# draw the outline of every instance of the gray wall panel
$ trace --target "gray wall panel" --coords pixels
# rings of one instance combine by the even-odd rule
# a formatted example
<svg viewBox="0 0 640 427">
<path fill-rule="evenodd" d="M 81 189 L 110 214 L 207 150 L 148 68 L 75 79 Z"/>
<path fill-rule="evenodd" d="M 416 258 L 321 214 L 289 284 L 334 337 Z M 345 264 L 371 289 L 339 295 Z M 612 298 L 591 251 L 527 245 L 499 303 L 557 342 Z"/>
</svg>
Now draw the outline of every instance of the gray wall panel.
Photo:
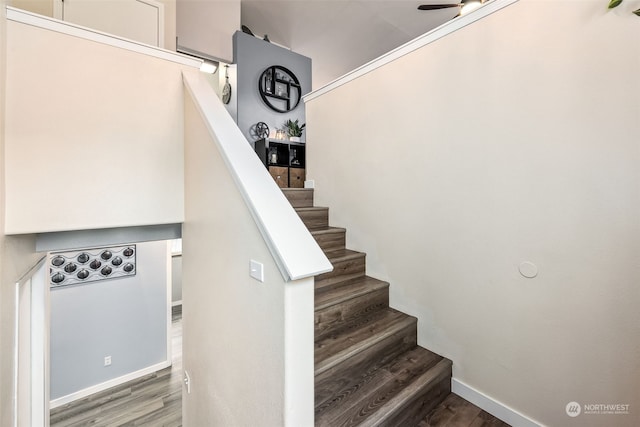
<svg viewBox="0 0 640 427">
<path fill-rule="evenodd" d="M 137 272 L 136 276 L 52 289 L 50 294 L 51 314 L 51 335 L 50 339 L 51 357 L 51 399 L 56 399 L 131 373 L 167 360 L 167 317 L 168 313 L 167 266 L 168 261 L 167 241 L 137 243 Z M 112 365 L 104 367 L 104 356 L 112 356 Z"/>
<path fill-rule="evenodd" d="M 301 100 L 298 106 L 292 111 L 285 113 L 279 113 L 269 108 L 263 101 L 259 93 L 258 80 L 263 71 L 273 65 L 280 65 L 292 71 L 300 81 L 303 95 L 311 91 L 311 59 L 286 49 L 241 32 L 235 32 L 234 37 L 234 61 L 237 66 L 237 122 L 239 127 L 251 144 L 257 138 L 250 133 L 251 127 L 261 121 L 266 123 L 271 130 L 282 128 L 286 119 L 297 120 L 305 124 L 305 115 L 304 102 Z"/>
</svg>

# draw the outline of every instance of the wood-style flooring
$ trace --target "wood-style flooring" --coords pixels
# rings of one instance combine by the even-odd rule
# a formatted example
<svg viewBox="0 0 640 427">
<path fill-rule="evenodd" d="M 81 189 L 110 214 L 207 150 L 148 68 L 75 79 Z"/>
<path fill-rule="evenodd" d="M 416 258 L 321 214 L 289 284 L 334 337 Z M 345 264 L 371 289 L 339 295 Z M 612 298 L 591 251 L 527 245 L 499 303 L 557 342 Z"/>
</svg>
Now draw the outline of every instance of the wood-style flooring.
<svg viewBox="0 0 640 427">
<path fill-rule="evenodd" d="M 81 426 L 110 427 L 122 426 L 177 427 L 182 426 L 182 314 L 180 310 L 175 310 L 172 319 L 172 366 L 148 375 L 51 410 L 50 415 L 50 422 L 52 427 L 77 427 Z"/>
<path fill-rule="evenodd" d="M 103 426 L 118 427 L 122 426 L 173 427 L 180 427 L 182 423 L 182 312 L 176 311 L 172 320 L 172 345 L 173 363 L 171 367 L 57 408 L 51 410 L 51 427 Z M 509 425 L 489 414 L 455 394 L 450 394 L 445 400 L 425 417 L 416 427 L 509 427 Z"/>
<path fill-rule="evenodd" d="M 509 425 L 467 401 L 458 395 L 451 393 L 447 397 L 442 403 L 433 410 L 419 423 L 417 427 L 483 427 L 510 427 Z"/>
</svg>

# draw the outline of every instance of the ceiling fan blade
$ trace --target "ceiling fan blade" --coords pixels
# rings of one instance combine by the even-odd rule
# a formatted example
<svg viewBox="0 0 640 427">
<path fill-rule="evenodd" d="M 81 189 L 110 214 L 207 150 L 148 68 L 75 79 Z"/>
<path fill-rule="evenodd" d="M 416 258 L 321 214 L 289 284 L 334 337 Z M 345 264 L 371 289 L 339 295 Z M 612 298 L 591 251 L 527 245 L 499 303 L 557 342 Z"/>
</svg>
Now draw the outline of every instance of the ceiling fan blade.
<svg viewBox="0 0 640 427">
<path fill-rule="evenodd" d="M 418 6 L 419 11 L 420 10 L 436 10 L 449 8 L 458 7 L 462 5 L 458 3 L 455 4 L 425 4 Z"/>
</svg>

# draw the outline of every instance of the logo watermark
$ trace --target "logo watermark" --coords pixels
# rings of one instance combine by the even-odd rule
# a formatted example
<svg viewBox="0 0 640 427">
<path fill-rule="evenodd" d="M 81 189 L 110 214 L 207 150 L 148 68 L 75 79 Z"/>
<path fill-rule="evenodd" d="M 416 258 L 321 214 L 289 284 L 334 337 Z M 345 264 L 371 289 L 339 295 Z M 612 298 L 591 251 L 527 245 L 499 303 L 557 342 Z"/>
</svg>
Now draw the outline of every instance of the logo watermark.
<svg viewBox="0 0 640 427">
<path fill-rule="evenodd" d="M 565 408 L 566 414 L 570 417 L 576 417 L 582 414 L 587 415 L 628 415 L 630 411 L 630 404 L 614 403 L 591 403 L 582 405 L 577 402 L 573 401 L 567 404 Z"/>
<path fill-rule="evenodd" d="M 570 417 L 577 417 L 581 412 L 581 408 L 580 404 L 574 401 L 573 402 L 569 402 L 566 406 L 565 410 L 567 415 Z"/>
</svg>

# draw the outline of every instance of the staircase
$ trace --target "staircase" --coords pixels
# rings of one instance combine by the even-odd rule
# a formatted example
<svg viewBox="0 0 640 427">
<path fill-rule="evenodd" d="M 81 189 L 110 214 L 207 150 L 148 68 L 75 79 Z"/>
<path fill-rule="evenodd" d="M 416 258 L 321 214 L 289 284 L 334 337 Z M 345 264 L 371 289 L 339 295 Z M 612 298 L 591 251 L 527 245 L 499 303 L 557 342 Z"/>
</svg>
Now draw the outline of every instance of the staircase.
<svg viewBox="0 0 640 427">
<path fill-rule="evenodd" d="M 345 229 L 328 226 L 328 208 L 313 206 L 313 189 L 283 189 L 284 193 L 331 262 L 335 270 L 315 277 L 315 426 L 415 426 L 451 392 L 451 361 L 429 351 L 417 345 L 417 319 L 389 307 L 388 283 L 366 276 L 365 265 L 366 254 L 345 248 Z"/>
</svg>

